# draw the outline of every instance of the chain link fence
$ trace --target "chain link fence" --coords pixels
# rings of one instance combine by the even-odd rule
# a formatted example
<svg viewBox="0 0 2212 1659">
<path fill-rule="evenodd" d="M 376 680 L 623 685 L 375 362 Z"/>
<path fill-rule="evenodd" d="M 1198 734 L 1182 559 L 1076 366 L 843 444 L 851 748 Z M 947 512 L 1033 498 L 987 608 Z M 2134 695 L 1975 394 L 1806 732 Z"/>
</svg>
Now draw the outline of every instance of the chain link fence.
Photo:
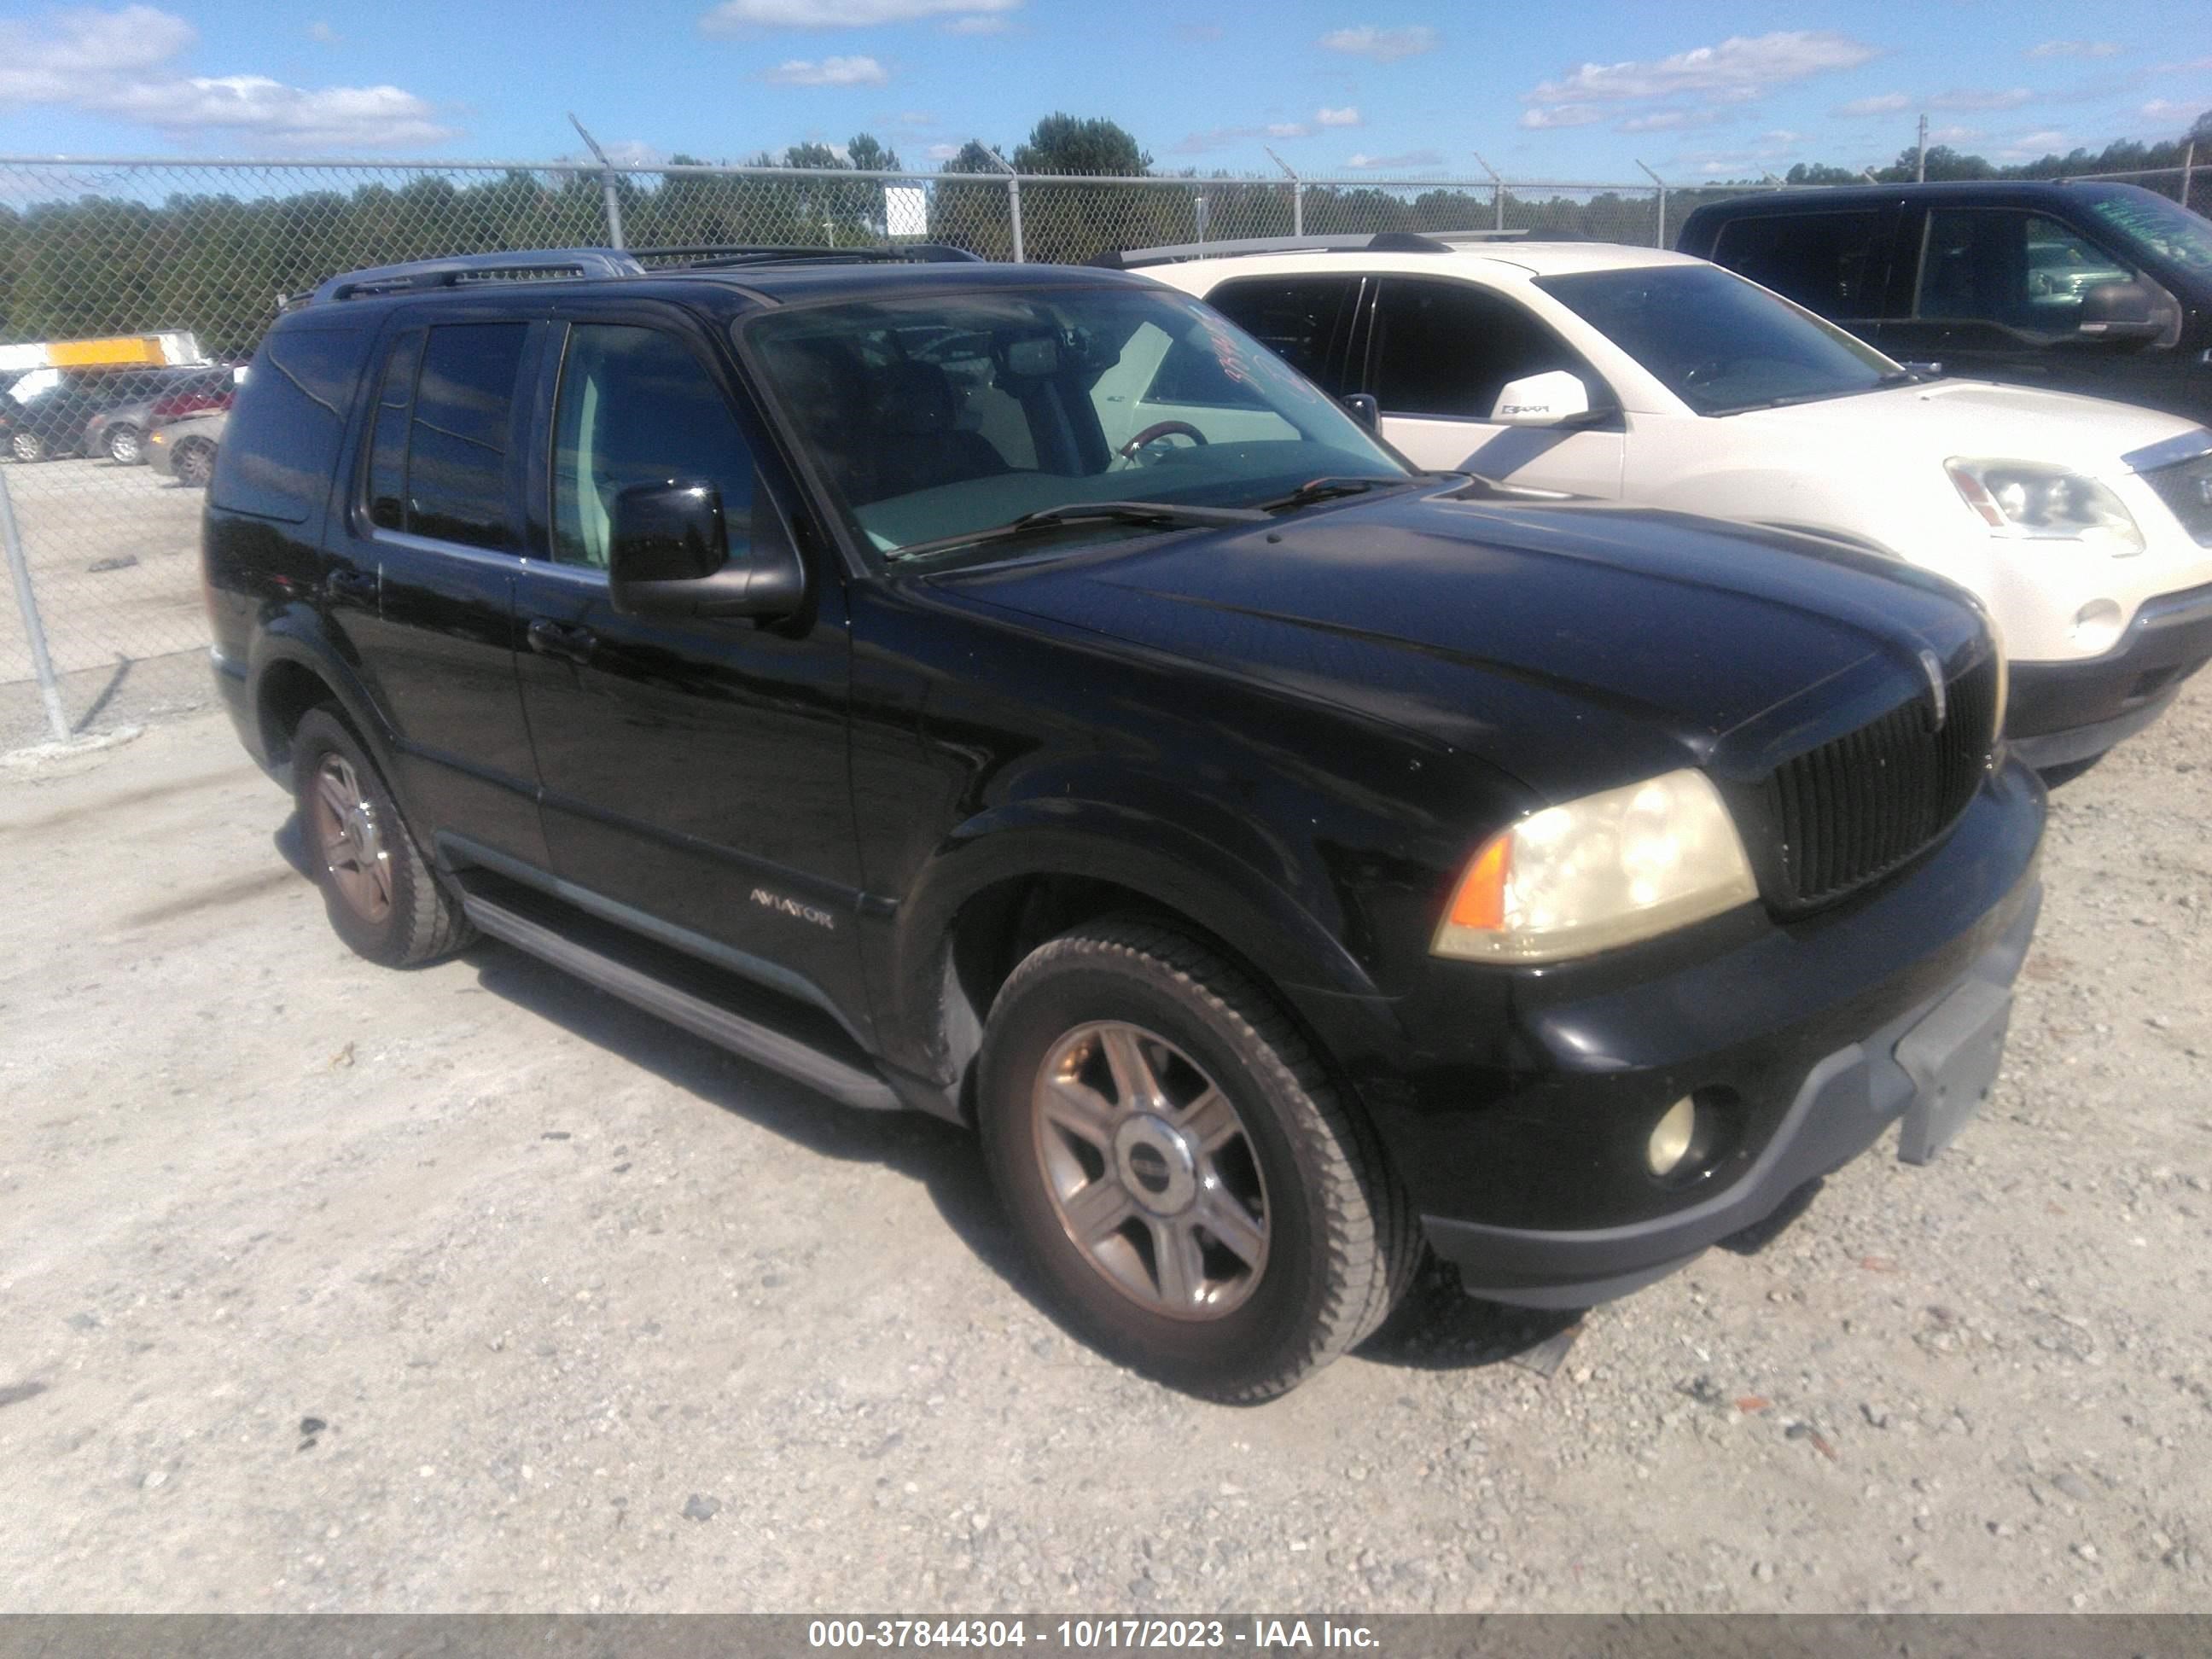
<svg viewBox="0 0 2212 1659">
<path fill-rule="evenodd" d="M 1668 246 L 1692 207 L 1743 188 L 1480 179 L 1098 178 L 671 166 L 636 170 L 571 163 L 389 164 L 0 158 L 0 414 L 9 464 L 0 470 L 0 524 L 17 602 L 0 606 L 0 749 L 204 701 L 208 690 L 197 550 L 200 491 L 192 480 L 144 464 L 195 430 L 176 418 L 222 402 L 204 369 L 57 368 L 52 343 L 166 331 L 191 337 L 171 353 L 219 367 L 247 358 L 284 296 L 343 270 L 443 254 L 611 244 L 637 251 L 734 244 L 836 246 L 927 239 L 993 258 L 1081 263 L 1113 249 L 1283 235 L 1493 229 Z M 2212 168 L 2127 177 L 2212 211 Z"/>
<path fill-rule="evenodd" d="M 428 165 L 0 158 L 0 378 L 7 465 L 0 470 L 0 539 L 7 543 L 15 603 L 0 605 L 0 750 L 204 702 L 209 693 L 197 550 L 200 495 L 194 464 L 158 471 L 147 457 L 189 453 L 193 434 L 220 435 L 178 418 L 221 404 L 229 390 L 221 367 L 245 362 L 284 296 L 346 270 L 445 254 L 612 244 L 636 250 L 734 244 L 841 246 L 928 239 L 994 258 L 1079 263 L 1131 246 L 1293 234 L 1505 228 L 1651 243 L 1667 235 L 1663 191 L 1649 185 L 1532 185 L 1498 180 L 1084 178 L 695 167 L 619 169 L 569 163 Z M 218 369 L 58 366 L 54 344 L 161 332 L 191 337 L 170 352 Z"/>
</svg>

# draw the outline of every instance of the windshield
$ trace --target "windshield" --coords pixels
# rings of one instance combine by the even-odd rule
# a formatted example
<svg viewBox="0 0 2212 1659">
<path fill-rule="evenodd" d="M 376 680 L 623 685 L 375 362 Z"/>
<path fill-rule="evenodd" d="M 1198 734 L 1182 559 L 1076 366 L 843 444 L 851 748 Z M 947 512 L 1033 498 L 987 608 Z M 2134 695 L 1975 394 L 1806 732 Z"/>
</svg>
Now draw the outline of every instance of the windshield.
<svg viewBox="0 0 2212 1659">
<path fill-rule="evenodd" d="M 2212 274 L 2212 222 L 2166 199 L 2144 191 L 2093 200 L 2090 209 L 2101 222 L 2133 246 L 2191 270 Z"/>
<path fill-rule="evenodd" d="M 1892 362 L 1843 331 L 1719 267 L 1703 264 L 1620 269 L 1540 279 L 1536 284 L 1605 335 L 1695 411 L 1716 416 L 1773 404 L 1850 395 L 1890 383 L 1901 373 Z"/>
<path fill-rule="evenodd" d="M 1165 289 L 1103 287 L 921 295 L 793 307 L 764 314 L 742 326 L 775 396 L 819 460 L 850 520 L 880 555 L 982 532 L 1037 512 L 1086 502 L 1140 501 L 1200 507 L 1255 507 L 1320 477 L 1404 483 L 1413 476 L 1326 395 L 1216 313 Z M 1085 518 L 1060 539 L 1086 540 L 1156 532 L 1158 526 Z"/>
</svg>

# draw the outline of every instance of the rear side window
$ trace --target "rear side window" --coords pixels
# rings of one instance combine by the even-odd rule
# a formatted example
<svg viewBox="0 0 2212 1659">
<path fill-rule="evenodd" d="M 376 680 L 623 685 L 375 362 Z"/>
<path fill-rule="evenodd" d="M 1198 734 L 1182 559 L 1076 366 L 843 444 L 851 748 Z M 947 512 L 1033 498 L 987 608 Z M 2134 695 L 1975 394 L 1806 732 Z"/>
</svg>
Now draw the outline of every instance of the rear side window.
<svg viewBox="0 0 2212 1659">
<path fill-rule="evenodd" d="M 220 459 L 210 493 L 214 504 L 224 510 L 294 523 L 303 522 L 321 506 L 335 471 L 348 408 L 364 351 L 365 331 L 355 326 L 295 326 L 270 333 L 257 354 L 219 442 Z"/>
<path fill-rule="evenodd" d="M 1841 319 L 1875 319 L 1883 314 L 1889 266 L 1881 212 L 1869 210 L 1748 216 L 1728 221 L 1721 228 L 1712 255 L 1715 261 L 1823 316 Z"/>
<path fill-rule="evenodd" d="M 1360 279 L 1354 277 L 1253 278 L 1228 282 L 1207 295 L 1207 302 L 1297 370 L 1335 395 L 1346 390 L 1333 373 L 1333 348 Z M 1172 354 L 1161 370 L 1164 379 L 1172 367 L 1182 372 Z M 1173 401 L 1211 401 L 1185 396 Z M 1194 388 L 1178 383 L 1176 390 L 1188 392 Z M 1156 390 L 1154 401 L 1169 401 Z"/>
<path fill-rule="evenodd" d="M 528 328 L 520 322 L 456 325 L 430 328 L 424 344 L 407 438 L 405 528 L 412 533 L 476 547 L 503 550 L 513 544 L 508 511 L 507 457 L 515 387 Z"/>
<path fill-rule="evenodd" d="M 1553 370 L 1568 370 L 1584 379 L 1594 407 L 1608 395 L 1592 369 L 1545 325 L 1516 301 L 1466 283 L 1391 278 L 1385 281 L 1376 310 L 1370 355 L 1371 389 L 1386 414 L 1488 420 L 1504 386 L 1515 380 Z"/>
</svg>

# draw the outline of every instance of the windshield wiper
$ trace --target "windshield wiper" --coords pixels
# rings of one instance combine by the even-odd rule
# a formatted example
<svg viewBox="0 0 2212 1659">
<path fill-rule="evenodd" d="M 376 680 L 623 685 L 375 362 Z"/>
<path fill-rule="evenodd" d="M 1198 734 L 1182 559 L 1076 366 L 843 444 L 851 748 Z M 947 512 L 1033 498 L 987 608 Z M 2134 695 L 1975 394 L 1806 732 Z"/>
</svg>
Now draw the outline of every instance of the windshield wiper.
<svg viewBox="0 0 2212 1659">
<path fill-rule="evenodd" d="M 1161 501 L 1108 501 L 1067 503 L 1030 512 L 1004 524 L 914 544 L 885 553 L 886 562 L 901 562 L 957 548 L 984 544 L 1034 536 L 1085 521 L 1103 521 L 1170 527 L 1225 527 L 1267 521 L 1268 514 L 1255 508 L 1212 507 Z"/>
<path fill-rule="evenodd" d="M 1330 499 L 1362 494 L 1394 481 L 1368 477 L 1327 476 L 1308 480 L 1285 495 L 1261 503 L 1260 511 L 1269 512 L 1285 510 Z"/>
</svg>

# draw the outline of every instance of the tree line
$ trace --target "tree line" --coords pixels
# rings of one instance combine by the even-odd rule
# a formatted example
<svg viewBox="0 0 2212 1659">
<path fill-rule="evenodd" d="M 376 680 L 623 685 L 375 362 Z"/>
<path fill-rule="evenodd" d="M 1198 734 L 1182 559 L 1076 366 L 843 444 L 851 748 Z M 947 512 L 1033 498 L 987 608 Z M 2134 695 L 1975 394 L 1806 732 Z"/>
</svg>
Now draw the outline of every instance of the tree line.
<svg viewBox="0 0 2212 1659">
<path fill-rule="evenodd" d="M 0 340 L 41 340 L 171 328 L 194 330 L 208 352 L 225 358 L 249 353 L 284 295 L 305 290 L 337 271 L 442 254 L 604 244 L 609 235 L 600 176 L 514 169 L 462 184 L 447 173 L 280 194 L 179 191 L 155 202 L 99 193 L 0 210 Z M 1172 180 L 1147 185 L 1034 183 L 1021 191 L 1022 247 L 1030 259 L 1082 263 L 1114 248 L 1290 234 L 1298 216 L 1307 234 L 1481 228 L 1493 224 L 1502 207 L 1490 187 L 1305 186 L 1295 204 L 1289 182 L 1162 172 L 1134 137 L 1113 121 L 1055 114 L 1041 120 L 1006 158 L 1017 173 Z M 842 149 L 812 143 L 752 157 L 749 165 L 820 169 L 826 177 L 690 173 L 617 174 L 614 189 L 631 247 L 735 244 L 860 246 L 882 239 L 893 218 L 883 181 L 835 173 L 899 170 L 896 150 L 863 132 Z M 1530 232 L 1650 243 L 1670 234 L 1695 201 L 1751 187 L 1756 181 L 1673 193 L 1664 228 L 1650 193 L 1504 191 L 1504 222 Z M 927 185 L 927 235 L 993 258 L 1013 253 L 1013 206 L 1005 184 L 960 177 L 1002 173 L 996 153 L 971 139 Z M 1929 151 L 1929 178 L 2033 177 L 2179 165 L 2180 146 L 2130 142 L 2007 169 L 1941 148 Z M 1798 166 L 1788 183 L 1857 182 L 1847 169 Z M 1912 177 L 1910 149 L 1880 177 Z"/>
</svg>

